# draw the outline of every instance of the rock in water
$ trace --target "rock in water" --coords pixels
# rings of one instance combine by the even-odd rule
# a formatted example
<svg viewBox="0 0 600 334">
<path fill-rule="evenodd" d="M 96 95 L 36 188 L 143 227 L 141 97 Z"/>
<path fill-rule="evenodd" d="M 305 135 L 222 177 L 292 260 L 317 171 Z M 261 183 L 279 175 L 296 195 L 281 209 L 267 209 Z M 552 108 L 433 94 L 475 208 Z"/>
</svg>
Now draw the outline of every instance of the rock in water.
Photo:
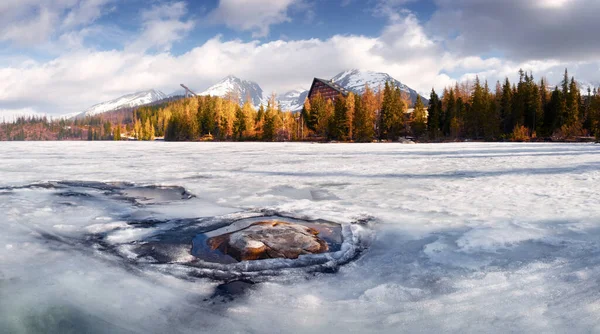
<svg viewBox="0 0 600 334">
<path fill-rule="evenodd" d="M 255 223 L 244 229 L 234 232 L 210 238 L 207 241 L 212 250 L 218 250 L 240 261 L 256 260 L 274 258 L 297 259 L 300 255 L 309 254 L 315 254 L 327 252 L 329 249 L 327 242 L 318 237 L 319 232 L 315 229 L 303 225 L 277 221 L 270 221 Z"/>
</svg>

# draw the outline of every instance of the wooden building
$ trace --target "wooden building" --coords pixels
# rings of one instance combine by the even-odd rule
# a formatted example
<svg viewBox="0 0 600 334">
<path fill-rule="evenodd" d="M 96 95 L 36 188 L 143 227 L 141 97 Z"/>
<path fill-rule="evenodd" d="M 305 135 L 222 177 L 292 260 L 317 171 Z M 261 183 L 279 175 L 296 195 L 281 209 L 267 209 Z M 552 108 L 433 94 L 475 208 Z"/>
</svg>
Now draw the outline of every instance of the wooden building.
<svg viewBox="0 0 600 334">
<path fill-rule="evenodd" d="M 314 79 L 309 92 L 308 97 L 309 100 L 318 94 L 320 94 L 325 100 L 329 100 L 334 101 L 340 94 L 346 97 L 349 93 L 349 91 L 337 84 L 330 80 L 326 80 L 317 78 Z"/>
</svg>

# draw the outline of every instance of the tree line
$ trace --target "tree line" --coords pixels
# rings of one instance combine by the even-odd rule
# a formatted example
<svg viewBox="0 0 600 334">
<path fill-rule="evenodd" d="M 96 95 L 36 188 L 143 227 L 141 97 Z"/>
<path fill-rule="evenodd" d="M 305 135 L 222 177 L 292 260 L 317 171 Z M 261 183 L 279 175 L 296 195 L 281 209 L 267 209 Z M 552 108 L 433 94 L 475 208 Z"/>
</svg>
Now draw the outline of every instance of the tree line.
<svg viewBox="0 0 600 334">
<path fill-rule="evenodd" d="M 292 113 L 282 111 L 279 107 L 274 96 L 272 96 L 266 106 L 261 106 L 258 110 L 252 106 L 248 98 L 246 103 L 240 105 L 237 98 L 230 96 L 224 98 L 212 96 L 198 96 L 171 102 L 162 106 L 144 107 L 137 109 L 134 114 L 133 137 L 142 140 L 150 140 L 156 137 L 163 137 L 167 141 L 225 140 L 272 141 L 288 141 L 301 139 L 298 117 Z"/>
<path fill-rule="evenodd" d="M 399 88 L 387 83 L 384 88 L 375 93 L 367 86 L 363 95 L 338 96 L 333 103 L 317 95 L 305 103 L 302 114 L 309 130 L 318 138 L 330 140 L 367 142 L 374 140 L 396 140 L 402 136 L 410 136 L 421 141 L 476 140 L 498 141 L 511 140 L 519 141 L 538 140 L 565 140 L 588 136 L 600 137 L 600 91 L 588 88 L 587 95 L 582 96 L 576 80 L 566 70 L 561 85 L 549 90 L 546 79 L 536 82 L 532 74 L 520 70 L 518 83 L 512 84 L 507 77 L 503 83 L 497 82 L 493 92 L 486 81 L 482 83 L 477 76 L 473 84 L 466 82 L 445 89 L 440 97 L 433 88 L 426 110 L 419 95 L 411 111 L 407 113 L 408 97 Z"/>
<path fill-rule="evenodd" d="M 519 74 L 519 81 L 512 85 L 507 77 L 503 83 L 497 81 L 494 92 L 490 90 L 487 82 L 483 83 L 477 78 L 472 86 L 468 84 L 457 85 L 445 89 L 441 97 L 432 89 L 427 119 L 427 136 L 429 140 L 458 139 L 511 140 L 522 140 L 545 139 L 562 140 L 593 135 L 600 137 L 600 92 L 596 89 L 588 89 L 587 94 L 582 97 L 576 80 L 565 71 L 561 85 L 549 90 L 547 81 L 543 78 L 537 83 L 534 79 L 533 73 L 527 73 L 521 70 Z"/>
<path fill-rule="evenodd" d="M 300 113 L 282 111 L 274 95 L 265 106 L 261 105 L 257 110 L 249 101 L 240 106 L 238 97 L 231 94 L 225 97 L 200 96 L 170 101 L 160 104 L 112 112 L 92 117 L 55 120 L 34 117 L 20 118 L 15 122 L 0 124 L 0 140 L 120 140 L 129 138 L 144 140 L 163 138 L 168 141 L 197 141 L 201 140 L 236 141 L 337 141 L 352 142 L 393 141 L 405 136 L 424 142 L 474 139 L 491 141 L 564 140 L 587 136 L 600 136 L 600 90 L 590 89 L 582 96 L 576 80 L 566 70 L 561 84 L 550 90 L 545 79 L 535 80 L 533 74 L 520 70 L 518 83 L 511 83 L 507 77 L 503 82 L 497 82 L 494 91 L 477 77 L 473 83 L 465 82 L 445 88 L 440 96 L 432 88 L 428 107 L 419 96 L 410 110 L 410 97 L 391 82 L 377 89 L 366 86 L 363 94 L 348 93 L 331 100 L 318 95 L 306 100 Z"/>
</svg>

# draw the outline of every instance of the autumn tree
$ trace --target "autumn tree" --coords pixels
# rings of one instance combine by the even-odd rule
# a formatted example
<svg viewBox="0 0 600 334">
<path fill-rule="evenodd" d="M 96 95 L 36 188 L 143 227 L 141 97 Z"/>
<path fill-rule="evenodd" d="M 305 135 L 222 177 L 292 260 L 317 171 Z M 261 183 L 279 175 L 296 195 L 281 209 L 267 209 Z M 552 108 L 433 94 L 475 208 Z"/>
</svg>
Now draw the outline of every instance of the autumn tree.
<svg viewBox="0 0 600 334">
<path fill-rule="evenodd" d="M 236 110 L 235 116 L 234 127 L 234 138 L 237 140 L 242 140 L 243 138 L 244 133 L 246 130 L 246 117 L 241 107 L 238 106 Z"/>
<path fill-rule="evenodd" d="M 424 135 L 426 128 L 427 116 L 425 108 L 420 95 L 418 95 L 415 104 L 414 111 L 412 115 L 412 125 L 413 135 L 418 138 Z"/>
<path fill-rule="evenodd" d="M 358 142 L 372 142 L 374 135 L 374 128 L 372 116 L 367 107 L 363 96 L 359 95 L 354 95 L 354 117 L 353 122 L 354 136 L 354 140 Z"/>
</svg>

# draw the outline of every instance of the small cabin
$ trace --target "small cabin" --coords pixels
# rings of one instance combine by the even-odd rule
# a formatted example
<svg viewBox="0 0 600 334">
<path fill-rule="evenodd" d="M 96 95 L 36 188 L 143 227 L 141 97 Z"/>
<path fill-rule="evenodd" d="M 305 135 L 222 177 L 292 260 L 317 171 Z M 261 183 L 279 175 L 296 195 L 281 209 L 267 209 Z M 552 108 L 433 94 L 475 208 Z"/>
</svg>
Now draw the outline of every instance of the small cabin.
<svg viewBox="0 0 600 334">
<path fill-rule="evenodd" d="M 348 95 L 350 91 L 337 84 L 331 80 L 327 80 L 316 78 L 314 79 L 309 92 L 308 97 L 309 100 L 318 94 L 320 94 L 325 100 L 329 100 L 333 102 L 340 94 L 344 96 Z"/>
</svg>

